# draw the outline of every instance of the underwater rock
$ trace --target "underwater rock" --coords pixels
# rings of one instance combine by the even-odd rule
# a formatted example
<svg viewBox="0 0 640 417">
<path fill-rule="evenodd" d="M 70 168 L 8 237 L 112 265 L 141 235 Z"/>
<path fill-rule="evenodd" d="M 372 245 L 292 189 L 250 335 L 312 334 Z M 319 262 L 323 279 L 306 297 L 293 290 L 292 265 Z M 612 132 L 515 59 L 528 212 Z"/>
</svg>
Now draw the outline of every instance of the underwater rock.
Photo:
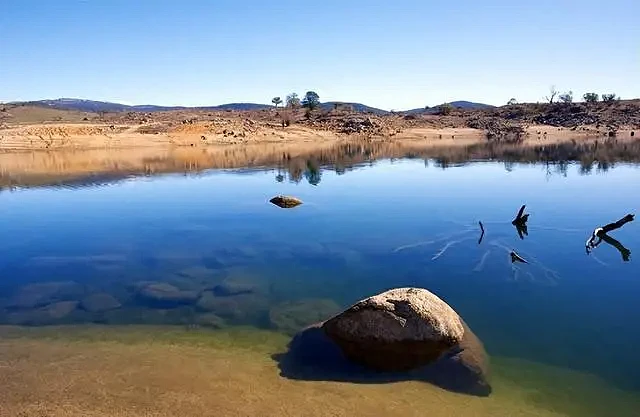
<svg viewBox="0 0 640 417">
<path fill-rule="evenodd" d="M 435 295 L 425 289 L 415 288 L 401 288 L 390 290 L 357 303 L 342 313 L 326 321 L 322 327 L 331 339 L 340 346 L 346 357 L 369 368 L 381 371 L 406 371 L 426 365 L 435 361 L 452 348 L 461 342 L 464 334 L 464 327 L 458 314 L 447 304 Z"/>
<path fill-rule="evenodd" d="M 225 325 L 224 319 L 220 317 L 213 313 L 203 313 L 195 316 L 194 323 L 200 326 L 218 329 L 224 327 Z"/>
<path fill-rule="evenodd" d="M 325 320 L 326 318 L 331 317 L 340 312 L 340 306 L 332 300 L 328 299 L 305 299 L 296 301 L 282 303 L 275 306 L 270 309 L 269 314 L 270 321 L 272 326 L 281 331 L 289 334 L 293 334 L 308 326 Z"/>
<path fill-rule="evenodd" d="M 141 285 L 138 292 L 138 297 L 151 304 L 160 307 L 168 307 L 176 305 L 194 303 L 198 298 L 198 292 L 181 290 L 170 284 L 159 282 L 153 282 Z"/>
<path fill-rule="evenodd" d="M 75 310 L 78 305 L 78 301 L 62 301 L 50 304 L 46 306 L 34 309 L 28 309 L 9 313 L 6 317 L 6 321 L 11 324 L 18 325 L 44 325 L 53 324 L 70 315 Z"/>
<path fill-rule="evenodd" d="M 94 293 L 84 298 L 81 302 L 81 307 L 86 310 L 93 313 L 102 312 L 115 309 L 120 307 L 121 303 L 117 299 L 111 295 L 106 293 Z"/>
<path fill-rule="evenodd" d="M 213 287 L 212 292 L 217 296 L 221 297 L 255 293 L 255 292 L 259 292 L 263 289 L 264 285 L 261 284 L 259 279 L 255 278 L 240 276 L 236 277 L 232 276 L 227 278 L 226 278 L 219 284 Z"/>
<path fill-rule="evenodd" d="M 192 306 L 183 305 L 178 307 L 165 309 L 159 308 L 147 308 L 143 306 L 129 306 L 103 312 L 100 322 L 108 324 L 121 325 L 135 324 L 156 325 L 186 325 L 193 324 L 194 318 L 196 314 Z"/>
<path fill-rule="evenodd" d="M 301 200 L 295 197 L 279 195 L 279 196 L 274 197 L 269 201 L 273 204 L 281 208 L 292 208 L 304 203 Z"/>
<path fill-rule="evenodd" d="M 267 299 L 256 294 L 243 294 L 232 296 L 217 296 L 213 291 L 204 291 L 195 306 L 201 311 L 212 312 L 226 320 L 236 324 L 261 324 L 262 320 L 266 315 L 268 311 L 268 303 Z"/>
<path fill-rule="evenodd" d="M 14 308 L 23 308 L 27 309 L 54 303 L 58 301 L 75 301 L 82 297 L 84 291 L 82 286 L 74 282 L 68 281 L 62 282 L 49 282 L 29 284 L 21 288 L 10 300 L 8 306 Z"/>
</svg>

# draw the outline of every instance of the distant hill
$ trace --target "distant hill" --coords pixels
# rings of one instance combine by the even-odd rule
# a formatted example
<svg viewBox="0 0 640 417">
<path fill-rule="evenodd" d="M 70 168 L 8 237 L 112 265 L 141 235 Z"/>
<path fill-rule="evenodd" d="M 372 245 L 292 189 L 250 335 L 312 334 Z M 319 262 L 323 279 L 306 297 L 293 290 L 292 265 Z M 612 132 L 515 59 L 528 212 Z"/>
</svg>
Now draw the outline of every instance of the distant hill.
<svg viewBox="0 0 640 417">
<path fill-rule="evenodd" d="M 213 106 L 201 106 L 197 107 L 175 106 L 143 105 L 128 105 L 117 103 L 69 98 L 60 98 L 58 99 L 33 101 L 29 102 L 11 103 L 16 104 L 32 105 L 56 109 L 71 110 L 77 110 L 87 112 L 126 112 L 130 111 L 149 112 L 193 109 L 198 110 L 225 111 L 225 110 L 244 111 L 254 111 L 271 108 L 271 105 L 252 103 L 230 103 Z M 328 102 L 320 104 L 323 109 L 331 110 L 337 105 L 341 105 L 350 106 L 354 111 L 361 112 L 369 112 L 377 114 L 384 114 L 389 112 L 358 103 Z"/>
<path fill-rule="evenodd" d="M 200 110 L 218 110 L 222 111 L 227 110 L 259 110 L 272 107 L 270 105 L 250 103 L 231 103 L 215 106 L 190 107 L 182 106 L 137 105 L 128 105 L 117 103 L 90 100 L 67 98 L 59 98 L 59 99 L 24 102 L 15 102 L 10 104 L 31 105 L 63 110 L 75 110 L 87 112 L 127 112 L 131 111 L 140 112 L 149 112 L 179 110 L 193 109 Z"/>
<path fill-rule="evenodd" d="M 31 105 L 62 110 L 73 110 L 85 112 L 150 112 L 180 110 L 199 110 L 222 111 L 228 110 L 239 111 L 254 111 L 271 108 L 272 105 L 252 103 L 230 103 L 213 106 L 201 106 L 197 107 L 175 106 L 143 105 L 129 105 L 117 103 L 70 98 L 61 98 L 26 102 L 15 102 L 10 104 Z M 328 102 L 320 104 L 323 110 L 331 110 L 338 106 L 345 106 L 357 112 L 370 113 L 381 115 L 390 113 L 388 111 L 358 103 L 344 102 Z M 487 104 L 464 101 L 454 101 L 449 104 L 457 108 L 468 109 L 485 109 L 495 107 Z M 420 108 L 398 112 L 408 114 L 432 114 L 438 112 L 438 105 L 428 109 Z"/>
<path fill-rule="evenodd" d="M 388 111 L 368 106 L 360 103 L 340 102 L 328 102 L 320 104 L 323 110 L 331 110 L 338 106 L 350 107 L 353 111 L 367 113 L 381 114 L 385 114 L 389 113 Z"/>
<path fill-rule="evenodd" d="M 488 104 L 460 100 L 458 101 L 454 101 L 447 103 L 456 108 L 468 110 L 478 110 L 494 108 L 496 107 Z M 408 110 L 402 113 L 413 114 L 419 113 L 432 114 L 437 113 L 439 105 L 431 107 L 427 108 L 429 109 L 420 108 Z"/>
</svg>

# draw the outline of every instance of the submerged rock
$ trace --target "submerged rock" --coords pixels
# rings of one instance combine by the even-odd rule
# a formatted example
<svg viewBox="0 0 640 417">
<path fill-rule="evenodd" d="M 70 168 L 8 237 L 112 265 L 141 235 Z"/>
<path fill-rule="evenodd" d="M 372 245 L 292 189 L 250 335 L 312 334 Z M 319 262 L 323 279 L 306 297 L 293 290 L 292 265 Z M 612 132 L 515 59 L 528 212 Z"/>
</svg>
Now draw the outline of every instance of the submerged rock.
<svg viewBox="0 0 640 417">
<path fill-rule="evenodd" d="M 62 282 L 49 282 L 29 284 L 21 288 L 9 301 L 8 306 L 14 308 L 33 308 L 53 303 L 59 301 L 74 301 L 79 299 L 82 295 L 84 291 L 82 286 L 77 283 L 70 281 L 64 281 Z"/>
<path fill-rule="evenodd" d="M 281 208 L 292 208 L 302 204 L 303 202 L 299 199 L 295 197 L 278 195 L 280 196 L 273 197 L 270 201 L 273 204 Z"/>
<path fill-rule="evenodd" d="M 82 308 L 90 312 L 102 312 L 115 309 L 120 307 L 121 303 L 117 299 L 111 295 L 106 293 L 94 293 L 84 298 L 81 302 Z"/>
<path fill-rule="evenodd" d="M 158 282 L 154 282 L 150 283 L 145 283 L 139 287 L 138 297 L 151 304 L 159 306 L 168 306 L 193 303 L 198 299 L 198 292 L 181 290 L 174 286 L 166 283 Z"/>
<path fill-rule="evenodd" d="M 220 317 L 213 313 L 203 313 L 195 316 L 194 323 L 200 326 L 212 328 L 216 328 L 216 329 L 224 327 L 225 325 L 224 319 Z"/>
<path fill-rule="evenodd" d="M 308 326 L 322 321 L 336 314 L 340 311 L 340 306 L 332 300 L 326 299 L 306 299 L 295 301 L 282 303 L 275 306 L 270 309 L 269 314 L 271 325 L 282 332 L 293 334 Z"/>
<path fill-rule="evenodd" d="M 232 296 L 217 296 L 213 291 L 204 291 L 195 306 L 201 311 L 212 312 L 226 320 L 234 323 L 243 324 L 260 324 L 267 313 L 268 309 L 268 301 L 264 297 L 254 294 L 243 294 Z"/>
<path fill-rule="evenodd" d="M 75 311 L 78 305 L 78 301 L 63 301 L 50 304 L 46 306 L 34 309 L 26 309 L 9 313 L 6 317 L 6 321 L 11 324 L 20 325 L 45 325 L 58 323 Z"/>
<path fill-rule="evenodd" d="M 438 297 L 425 289 L 415 288 L 401 288 L 391 290 L 358 302 L 347 310 L 325 322 L 322 327 L 331 339 L 340 346 L 346 357 L 369 368 L 381 371 L 404 371 L 414 369 L 434 362 L 463 340 L 464 329 L 461 319 L 453 309 Z"/>
<path fill-rule="evenodd" d="M 263 287 L 258 279 L 254 279 L 250 277 L 233 277 L 233 276 L 224 279 L 221 283 L 213 287 L 212 291 L 215 295 L 220 297 L 241 295 L 244 294 L 249 294 L 261 291 Z"/>
</svg>

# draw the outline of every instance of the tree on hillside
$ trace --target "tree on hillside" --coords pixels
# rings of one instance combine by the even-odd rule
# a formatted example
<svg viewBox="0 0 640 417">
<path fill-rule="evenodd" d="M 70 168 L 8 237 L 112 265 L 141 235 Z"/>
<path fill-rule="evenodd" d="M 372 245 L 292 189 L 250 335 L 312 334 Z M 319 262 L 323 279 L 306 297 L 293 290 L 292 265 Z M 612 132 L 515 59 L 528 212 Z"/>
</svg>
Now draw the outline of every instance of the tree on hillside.
<svg viewBox="0 0 640 417">
<path fill-rule="evenodd" d="M 279 97 L 274 97 L 272 100 L 272 102 L 277 109 L 278 105 L 282 104 L 282 99 Z"/>
<path fill-rule="evenodd" d="M 614 93 L 612 94 L 602 94 L 602 101 L 605 102 L 613 102 L 613 101 L 617 100 L 616 94 Z"/>
<path fill-rule="evenodd" d="M 308 91 L 302 101 L 302 106 L 310 111 L 314 110 L 320 106 L 320 101 L 319 96 L 316 92 L 312 91 Z"/>
<path fill-rule="evenodd" d="M 448 103 L 441 104 L 443 105 L 438 106 L 438 109 L 437 114 L 447 116 L 445 115 L 449 115 L 453 110 L 453 106 L 452 105 Z"/>
<path fill-rule="evenodd" d="M 552 85 L 550 88 L 550 94 L 547 96 L 545 96 L 545 100 L 552 104 L 555 98 L 558 94 L 558 92 L 555 86 Z"/>
<path fill-rule="evenodd" d="M 564 93 L 559 96 L 559 99 L 562 103 L 567 104 L 571 104 L 573 101 L 573 92 L 571 91 L 567 91 L 569 92 Z"/>
<path fill-rule="evenodd" d="M 300 107 L 300 100 L 297 94 L 298 93 L 290 93 L 286 98 L 286 106 L 290 108 L 296 108 Z"/>
<path fill-rule="evenodd" d="M 515 98 L 511 98 L 507 103 L 507 105 L 515 105 L 517 104 L 517 100 Z"/>
<path fill-rule="evenodd" d="M 587 103 L 594 103 L 599 101 L 599 95 L 596 93 L 585 93 L 583 96 L 584 101 Z"/>
</svg>

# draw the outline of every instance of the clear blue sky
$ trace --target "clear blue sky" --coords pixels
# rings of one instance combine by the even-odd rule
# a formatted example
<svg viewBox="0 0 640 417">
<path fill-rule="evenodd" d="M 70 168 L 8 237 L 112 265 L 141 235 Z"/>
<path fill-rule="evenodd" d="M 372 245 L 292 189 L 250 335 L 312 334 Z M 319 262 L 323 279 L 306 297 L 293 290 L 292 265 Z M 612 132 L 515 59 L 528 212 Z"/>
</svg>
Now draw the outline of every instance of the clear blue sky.
<svg viewBox="0 0 640 417">
<path fill-rule="evenodd" d="M 273 96 L 284 96 L 290 92 L 318 91 L 322 101 L 356 101 L 386 109 L 405 109 L 462 99 L 502 105 L 513 96 L 520 101 L 540 101 L 553 83 L 560 90 L 573 90 L 577 97 L 587 91 L 614 92 L 625 98 L 640 98 L 640 0 L 437 1 L 283 0 L 266 1 L 190 0 L 0 0 L 0 101 L 74 97 L 138 104 L 207 105 L 231 102 L 269 102 Z"/>
</svg>

